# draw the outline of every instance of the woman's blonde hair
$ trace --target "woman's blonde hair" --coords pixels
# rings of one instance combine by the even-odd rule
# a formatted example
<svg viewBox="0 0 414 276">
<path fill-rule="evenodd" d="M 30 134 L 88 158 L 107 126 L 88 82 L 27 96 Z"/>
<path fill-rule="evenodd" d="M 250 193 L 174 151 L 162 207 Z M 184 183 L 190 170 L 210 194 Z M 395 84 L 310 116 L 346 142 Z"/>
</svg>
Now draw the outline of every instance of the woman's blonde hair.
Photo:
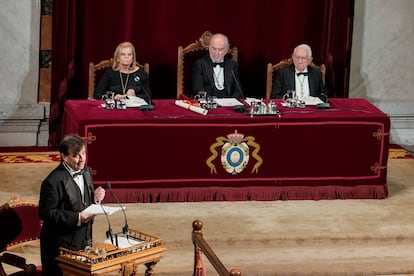
<svg viewBox="0 0 414 276">
<path fill-rule="evenodd" d="M 118 59 L 121 53 L 121 52 L 124 48 L 128 48 L 128 47 L 132 49 L 133 59 L 128 69 L 133 69 L 137 65 L 135 48 L 131 42 L 126 41 L 119 44 L 116 48 L 114 52 L 113 58 L 112 69 L 115 70 L 119 70 L 119 64 Z"/>
</svg>

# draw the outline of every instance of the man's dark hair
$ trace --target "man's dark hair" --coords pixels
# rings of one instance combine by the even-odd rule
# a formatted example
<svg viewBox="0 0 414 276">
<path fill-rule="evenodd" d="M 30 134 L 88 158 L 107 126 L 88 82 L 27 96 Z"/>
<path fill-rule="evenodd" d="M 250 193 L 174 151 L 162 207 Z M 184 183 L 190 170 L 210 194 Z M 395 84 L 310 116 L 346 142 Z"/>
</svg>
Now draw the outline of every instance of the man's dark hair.
<svg viewBox="0 0 414 276">
<path fill-rule="evenodd" d="M 69 152 L 70 149 L 72 154 L 78 154 L 81 150 L 85 143 L 84 138 L 83 138 L 76 134 L 72 134 L 65 136 L 61 142 L 59 148 L 59 152 L 64 155 L 67 156 Z"/>
</svg>

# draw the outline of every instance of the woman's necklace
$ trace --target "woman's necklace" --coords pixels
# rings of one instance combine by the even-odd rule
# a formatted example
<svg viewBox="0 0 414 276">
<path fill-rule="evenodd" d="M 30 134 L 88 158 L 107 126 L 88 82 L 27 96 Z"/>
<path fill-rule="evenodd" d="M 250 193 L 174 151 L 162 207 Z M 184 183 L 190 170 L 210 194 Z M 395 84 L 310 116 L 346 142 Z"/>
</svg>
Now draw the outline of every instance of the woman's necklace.
<svg viewBox="0 0 414 276">
<path fill-rule="evenodd" d="M 129 72 L 128 72 L 125 83 L 124 84 L 123 79 L 121 71 L 119 70 L 120 81 L 121 83 L 123 95 L 126 93 L 126 90 L 128 82 L 129 76 Z"/>
</svg>

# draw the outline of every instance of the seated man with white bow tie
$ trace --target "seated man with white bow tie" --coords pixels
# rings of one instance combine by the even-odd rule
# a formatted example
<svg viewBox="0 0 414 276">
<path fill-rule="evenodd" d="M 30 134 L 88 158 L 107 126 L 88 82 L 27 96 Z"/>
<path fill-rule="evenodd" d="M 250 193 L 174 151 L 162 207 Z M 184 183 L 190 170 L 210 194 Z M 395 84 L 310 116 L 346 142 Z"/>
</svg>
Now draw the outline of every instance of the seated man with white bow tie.
<svg viewBox="0 0 414 276">
<path fill-rule="evenodd" d="M 219 33 L 212 36 L 209 45 L 209 55 L 195 61 L 192 70 L 192 87 L 195 94 L 202 91 L 207 92 L 207 96 L 214 96 L 218 98 L 236 98 L 238 99 L 243 98 L 240 85 L 239 72 L 239 64 L 227 56 L 229 48 L 229 39 L 224 35 Z"/>
<path fill-rule="evenodd" d="M 60 144 L 59 150 L 61 157 L 61 162 L 43 181 L 41 185 L 39 204 L 39 216 L 43 223 L 40 236 L 40 243 L 42 267 L 42 271 L 43 275 L 51 275 L 56 276 L 63 275 L 55 259 L 59 254 L 59 247 L 63 247 L 75 251 L 83 249 L 89 244 L 92 239 L 92 226 L 94 215 L 82 211 L 90 205 L 94 203 L 99 203 L 105 198 L 105 190 L 101 187 L 94 189 L 90 168 L 86 164 L 86 156 L 85 139 L 75 134 L 65 136 Z"/>
<path fill-rule="evenodd" d="M 327 95 L 327 90 L 322 81 L 322 74 L 320 71 L 309 66 L 312 61 L 312 51 L 309 45 L 305 44 L 299 44 L 294 50 L 291 57 L 293 64 L 281 68 L 274 72 L 273 82 L 272 87 L 271 98 L 281 98 L 289 91 L 295 91 L 298 98 L 302 98 L 310 96 L 315 97 L 319 97 L 323 95 Z"/>
</svg>

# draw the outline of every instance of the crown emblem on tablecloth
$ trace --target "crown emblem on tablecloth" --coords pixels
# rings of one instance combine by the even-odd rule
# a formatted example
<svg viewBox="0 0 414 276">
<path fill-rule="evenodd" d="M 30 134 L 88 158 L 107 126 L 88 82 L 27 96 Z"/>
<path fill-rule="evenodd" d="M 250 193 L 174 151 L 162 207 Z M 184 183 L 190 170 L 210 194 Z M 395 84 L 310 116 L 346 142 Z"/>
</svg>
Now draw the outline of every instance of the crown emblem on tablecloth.
<svg viewBox="0 0 414 276">
<path fill-rule="evenodd" d="M 251 157 L 256 160 L 251 171 L 251 174 L 255 173 L 258 174 L 258 168 L 262 165 L 263 161 L 259 154 L 260 149 L 260 145 L 255 141 L 255 137 L 251 136 L 244 137 L 246 135 L 239 133 L 235 129 L 234 132 L 226 135 L 226 137 L 220 136 L 215 138 L 216 142 L 209 146 L 211 155 L 206 161 L 206 164 L 210 169 L 211 174 L 217 174 L 216 166 L 214 163 L 218 156 L 220 160 L 220 163 L 225 171 L 233 175 L 240 174 L 248 165 Z M 219 151 L 218 148 L 222 148 Z"/>
<path fill-rule="evenodd" d="M 244 138 L 244 134 L 241 134 L 236 131 L 238 130 L 235 130 L 234 133 L 231 133 L 227 135 L 228 140 L 231 142 L 236 143 L 240 143 Z"/>
</svg>

